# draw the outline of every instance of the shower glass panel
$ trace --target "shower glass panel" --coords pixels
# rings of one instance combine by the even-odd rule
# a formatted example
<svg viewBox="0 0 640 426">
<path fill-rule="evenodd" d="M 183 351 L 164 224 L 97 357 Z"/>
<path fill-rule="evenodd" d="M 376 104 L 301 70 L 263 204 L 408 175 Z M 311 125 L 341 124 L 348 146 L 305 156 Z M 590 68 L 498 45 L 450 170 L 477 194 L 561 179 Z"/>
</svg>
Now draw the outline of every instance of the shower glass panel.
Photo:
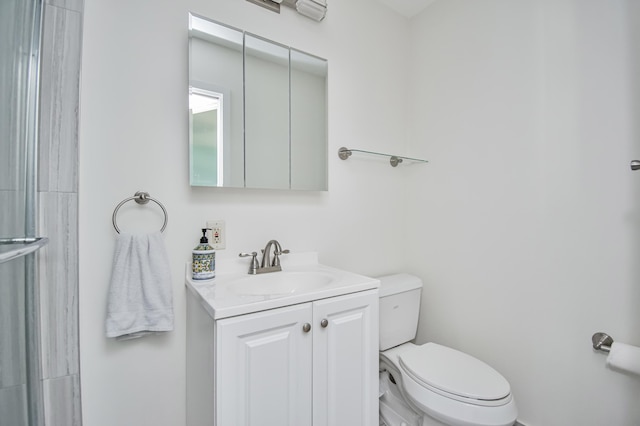
<svg viewBox="0 0 640 426">
<path fill-rule="evenodd" d="M 37 293 L 34 286 L 36 272 L 34 251 L 47 239 L 35 239 L 35 213 L 36 179 L 38 76 L 39 47 L 42 5 L 41 0 L 1 0 L 0 5 L 0 424 L 16 426 L 40 426 L 43 420 L 41 376 L 39 363 L 40 357 L 37 314 Z"/>
</svg>

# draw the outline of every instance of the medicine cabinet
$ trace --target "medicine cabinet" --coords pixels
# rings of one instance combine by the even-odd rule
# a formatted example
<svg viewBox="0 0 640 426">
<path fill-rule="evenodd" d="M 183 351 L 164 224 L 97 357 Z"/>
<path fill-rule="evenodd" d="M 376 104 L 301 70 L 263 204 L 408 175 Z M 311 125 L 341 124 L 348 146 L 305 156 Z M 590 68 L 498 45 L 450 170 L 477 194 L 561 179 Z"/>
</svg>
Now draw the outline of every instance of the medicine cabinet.
<svg viewBox="0 0 640 426">
<path fill-rule="evenodd" d="M 327 60 L 199 16 L 189 13 L 189 126 L 190 180 L 191 186 L 312 190 L 328 190 L 327 115 Z"/>
</svg>

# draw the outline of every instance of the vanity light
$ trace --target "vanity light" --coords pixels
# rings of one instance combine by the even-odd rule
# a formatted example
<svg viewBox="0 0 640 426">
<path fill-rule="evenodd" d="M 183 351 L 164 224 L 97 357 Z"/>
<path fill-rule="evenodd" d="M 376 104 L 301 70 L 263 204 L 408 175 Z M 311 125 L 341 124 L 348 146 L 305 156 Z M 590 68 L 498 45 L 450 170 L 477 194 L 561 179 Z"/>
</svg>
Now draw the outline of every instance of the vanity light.
<svg viewBox="0 0 640 426">
<path fill-rule="evenodd" d="M 327 6 L 325 0 L 297 0 L 295 6 L 298 13 L 315 20 L 319 22 L 319 21 L 323 20 L 326 15 Z"/>
<path fill-rule="evenodd" d="M 325 19 L 327 7 L 326 0 L 246 0 L 252 3 L 261 6 L 276 13 L 280 13 L 280 4 L 296 9 L 297 12 L 309 18 L 319 22 Z"/>
<path fill-rule="evenodd" d="M 261 6 L 267 9 L 277 13 L 280 13 L 280 5 L 281 1 L 275 2 L 277 1 L 267 0 L 246 0 L 252 3 Z"/>
</svg>

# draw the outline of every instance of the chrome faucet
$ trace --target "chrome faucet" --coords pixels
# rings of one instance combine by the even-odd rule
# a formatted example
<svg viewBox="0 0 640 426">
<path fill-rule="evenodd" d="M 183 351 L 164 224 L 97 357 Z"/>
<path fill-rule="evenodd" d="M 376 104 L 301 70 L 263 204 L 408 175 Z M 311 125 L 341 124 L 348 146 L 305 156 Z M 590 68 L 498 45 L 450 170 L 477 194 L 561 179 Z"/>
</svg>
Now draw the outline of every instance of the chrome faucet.
<svg viewBox="0 0 640 426">
<path fill-rule="evenodd" d="M 283 250 L 280 244 L 277 240 L 270 240 L 262 251 L 262 259 L 260 263 L 258 263 L 256 252 L 248 253 L 240 253 L 239 257 L 246 257 L 251 256 L 252 258 L 250 267 L 248 273 L 253 275 L 256 274 L 281 271 L 281 266 L 279 256 L 291 252 L 287 249 Z M 273 259 L 271 259 L 271 254 L 272 248 L 273 246 Z"/>
<path fill-rule="evenodd" d="M 276 240 L 270 240 L 262 251 L 262 255 L 263 255 L 261 263 L 261 268 L 279 266 L 279 260 L 278 255 L 281 254 L 282 249 L 280 243 Z M 270 258 L 270 254 L 272 246 L 275 246 L 274 254 L 274 258 L 273 263 Z"/>
</svg>

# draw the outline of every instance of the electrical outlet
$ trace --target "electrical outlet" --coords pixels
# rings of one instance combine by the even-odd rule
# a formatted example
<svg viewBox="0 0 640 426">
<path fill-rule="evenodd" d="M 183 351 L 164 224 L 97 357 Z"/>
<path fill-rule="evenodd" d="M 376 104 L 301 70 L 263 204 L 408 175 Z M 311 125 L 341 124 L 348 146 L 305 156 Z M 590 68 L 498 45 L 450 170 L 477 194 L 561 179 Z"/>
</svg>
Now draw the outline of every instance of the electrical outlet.
<svg viewBox="0 0 640 426">
<path fill-rule="evenodd" d="M 225 222 L 222 220 L 207 220 L 207 228 L 211 228 L 209 229 L 208 234 L 209 243 L 214 249 L 219 250 L 225 249 L 225 241 L 226 237 Z"/>
</svg>

